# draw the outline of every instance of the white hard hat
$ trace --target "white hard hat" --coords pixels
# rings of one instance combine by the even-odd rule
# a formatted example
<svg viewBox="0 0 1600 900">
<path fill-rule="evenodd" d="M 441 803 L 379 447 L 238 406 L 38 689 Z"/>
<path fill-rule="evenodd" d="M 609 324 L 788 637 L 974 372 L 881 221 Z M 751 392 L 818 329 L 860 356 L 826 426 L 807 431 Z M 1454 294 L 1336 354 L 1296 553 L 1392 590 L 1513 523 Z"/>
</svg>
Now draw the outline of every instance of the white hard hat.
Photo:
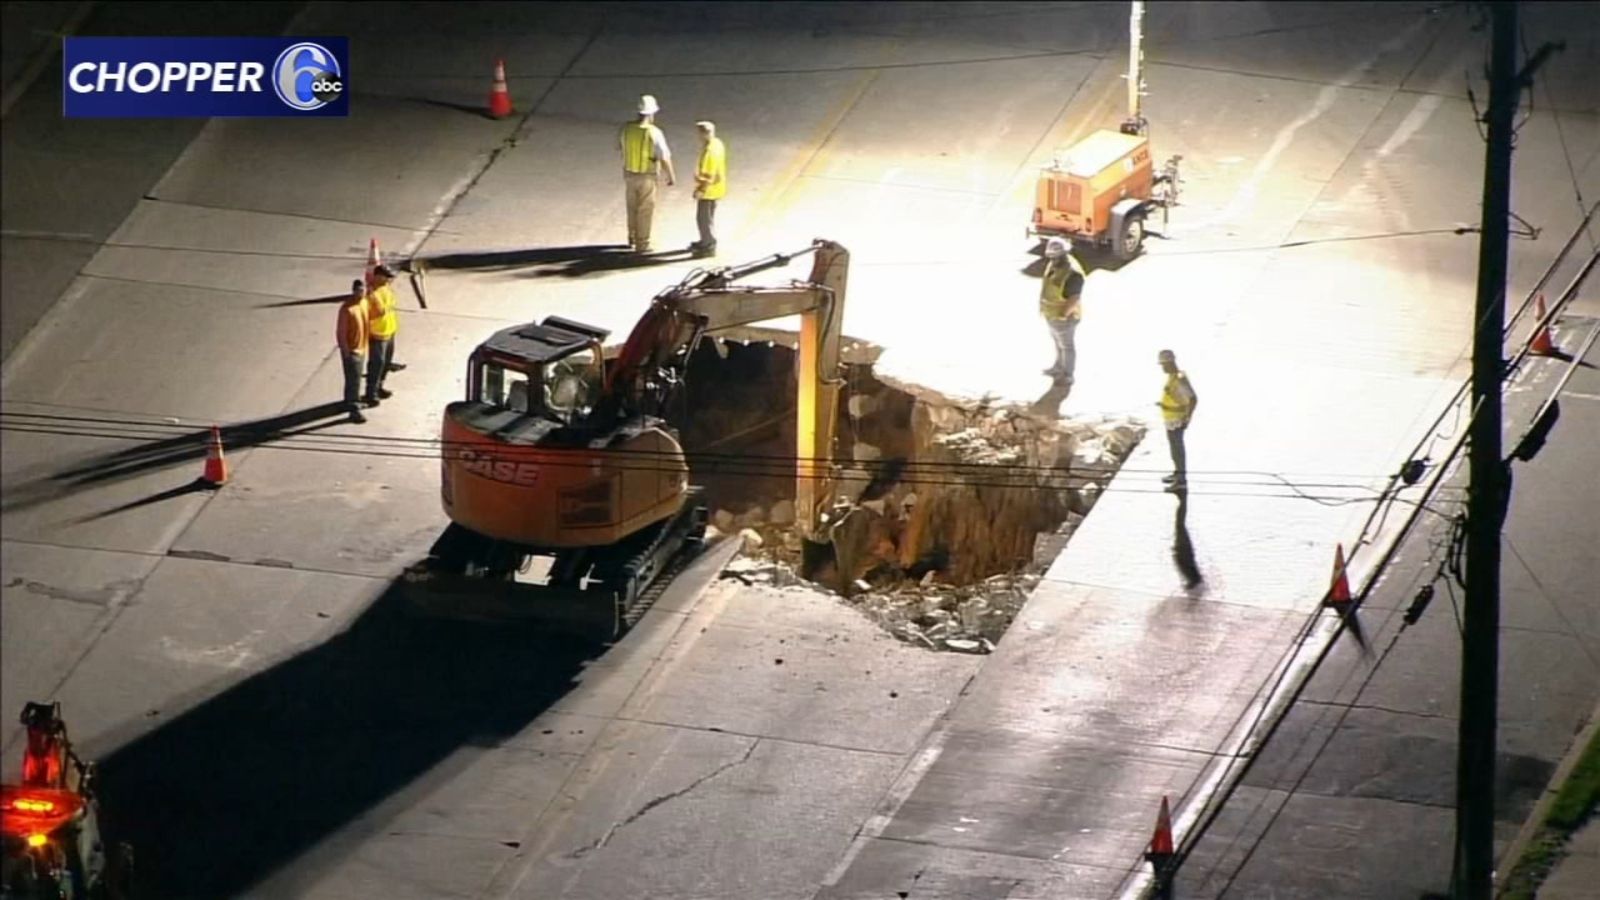
<svg viewBox="0 0 1600 900">
<path fill-rule="evenodd" d="M 1045 249 L 1045 255 L 1050 258 L 1058 258 L 1067 254 L 1070 249 L 1069 243 L 1065 239 L 1058 237 L 1052 237 L 1047 241 Z"/>
<path fill-rule="evenodd" d="M 660 110 L 654 95 L 645 94 L 640 97 L 638 108 L 638 113 L 642 115 L 654 115 Z"/>
</svg>

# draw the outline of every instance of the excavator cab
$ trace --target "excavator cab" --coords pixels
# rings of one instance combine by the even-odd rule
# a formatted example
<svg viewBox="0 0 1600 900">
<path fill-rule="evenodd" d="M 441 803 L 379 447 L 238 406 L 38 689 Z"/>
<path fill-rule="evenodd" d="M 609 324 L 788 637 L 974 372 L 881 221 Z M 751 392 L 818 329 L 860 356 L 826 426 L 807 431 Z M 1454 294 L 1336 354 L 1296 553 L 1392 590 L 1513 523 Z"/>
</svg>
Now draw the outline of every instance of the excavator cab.
<svg viewBox="0 0 1600 900">
<path fill-rule="evenodd" d="M 468 401 L 521 416 L 541 418 L 563 426 L 580 427 L 594 410 L 604 386 L 604 359 L 601 343 L 607 332 L 548 316 L 543 323 L 508 329 L 480 347 L 470 360 L 468 376 Z"/>
</svg>

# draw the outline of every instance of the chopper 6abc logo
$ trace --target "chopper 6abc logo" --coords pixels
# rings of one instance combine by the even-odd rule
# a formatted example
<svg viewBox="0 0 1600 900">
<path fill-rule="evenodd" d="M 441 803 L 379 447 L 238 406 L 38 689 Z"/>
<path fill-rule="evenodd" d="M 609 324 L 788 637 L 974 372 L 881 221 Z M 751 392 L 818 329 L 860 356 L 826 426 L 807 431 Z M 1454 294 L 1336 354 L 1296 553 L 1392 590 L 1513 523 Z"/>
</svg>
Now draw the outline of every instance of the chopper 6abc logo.
<svg viewBox="0 0 1600 900">
<path fill-rule="evenodd" d="M 301 42 L 288 47 L 277 58 L 272 70 L 272 81 L 278 97 L 291 108 L 302 111 L 316 110 L 337 100 L 345 90 L 342 74 L 336 57 L 322 45 L 311 42 Z"/>
</svg>

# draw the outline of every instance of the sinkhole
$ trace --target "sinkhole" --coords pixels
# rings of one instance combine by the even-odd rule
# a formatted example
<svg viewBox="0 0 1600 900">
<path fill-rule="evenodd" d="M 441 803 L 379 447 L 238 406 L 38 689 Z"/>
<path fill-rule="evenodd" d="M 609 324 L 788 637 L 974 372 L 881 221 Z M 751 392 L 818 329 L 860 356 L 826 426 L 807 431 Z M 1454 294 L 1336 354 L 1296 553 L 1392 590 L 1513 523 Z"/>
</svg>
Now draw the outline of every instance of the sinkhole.
<svg viewBox="0 0 1600 900">
<path fill-rule="evenodd" d="M 1142 425 L 1127 419 L 1072 420 L 1034 406 L 957 399 L 880 375 L 876 366 L 883 348 L 844 339 L 844 381 L 836 417 L 835 498 L 825 526 L 834 550 L 827 565 L 809 567 L 795 521 L 796 336 L 792 332 L 748 327 L 702 340 L 689 363 L 677 424 L 695 483 L 705 485 L 713 528 L 744 542 L 724 576 L 782 587 L 808 582 L 831 591 L 902 640 L 941 650 L 986 653 L 997 644 L 1033 588 L 1143 435 Z"/>
</svg>

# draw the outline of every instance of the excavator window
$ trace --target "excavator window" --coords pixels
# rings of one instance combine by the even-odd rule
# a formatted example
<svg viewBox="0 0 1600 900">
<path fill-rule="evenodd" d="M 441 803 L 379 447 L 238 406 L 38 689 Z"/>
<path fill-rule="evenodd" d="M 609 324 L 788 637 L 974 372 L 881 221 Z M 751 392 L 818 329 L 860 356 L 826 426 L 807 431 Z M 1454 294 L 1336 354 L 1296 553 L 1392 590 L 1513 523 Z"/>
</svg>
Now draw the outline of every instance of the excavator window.
<svg viewBox="0 0 1600 900">
<path fill-rule="evenodd" d="M 600 364 L 600 350 L 597 343 L 537 366 L 529 373 L 510 368 L 496 361 L 486 361 L 480 364 L 474 383 L 477 402 L 523 415 L 540 416 L 568 424 L 573 424 L 587 417 L 599 400 L 603 389 L 603 370 Z"/>
<path fill-rule="evenodd" d="M 543 373 L 544 405 L 555 418 L 568 422 L 583 418 L 592 410 L 601 389 L 598 356 L 593 348 L 585 348 L 546 365 Z"/>
<path fill-rule="evenodd" d="M 528 385 L 526 379 L 512 382 L 507 391 L 507 401 L 506 406 L 513 411 L 524 414 L 528 412 Z"/>
<path fill-rule="evenodd" d="M 492 363 L 485 363 L 482 368 L 478 381 L 479 387 L 478 401 L 487 405 L 513 410 L 523 414 L 529 412 L 530 378 L 524 373 Z"/>
</svg>

